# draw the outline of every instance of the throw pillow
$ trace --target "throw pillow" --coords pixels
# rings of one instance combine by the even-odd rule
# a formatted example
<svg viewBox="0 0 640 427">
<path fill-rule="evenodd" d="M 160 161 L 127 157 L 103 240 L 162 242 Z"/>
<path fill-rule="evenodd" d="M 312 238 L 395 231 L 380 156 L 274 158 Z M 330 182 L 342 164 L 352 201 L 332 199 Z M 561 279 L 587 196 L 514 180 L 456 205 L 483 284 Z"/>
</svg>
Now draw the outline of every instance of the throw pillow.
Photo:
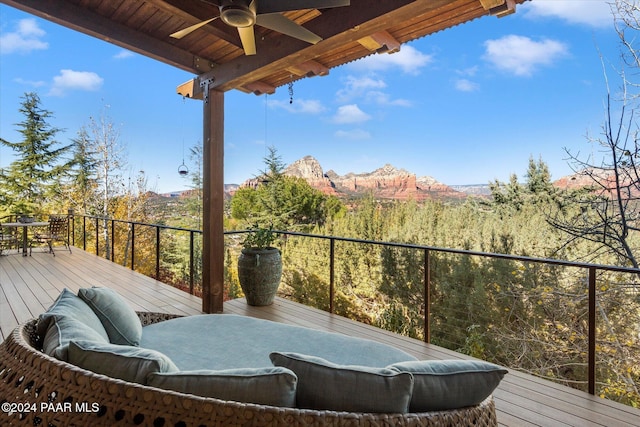
<svg viewBox="0 0 640 427">
<path fill-rule="evenodd" d="M 407 412 L 413 388 L 413 378 L 411 374 L 398 372 L 390 369 L 347 365 L 336 365 L 322 358 L 294 353 L 273 352 L 269 355 L 273 364 L 291 369 L 298 376 L 298 383 L 296 395 L 297 407 L 313 409 L 358 412 L 395 413 L 403 413 Z"/>
<path fill-rule="evenodd" d="M 508 371 L 500 366 L 483 361 L 463 360 L 425 360 L 423 361 L 411 361 L 395 363 L 386 367 L 399 372 L 411 373 L 414 377 L 414 390 L 410 405 L 410 412 L 421 412 L 454 409 L 479 404 L 489 396 L 498 385 Z"/>
<path fill-rule="evenodd" d="M 147 376 L 152 373 L 161 372 L 177 372 L 178 368 L 167 356 L 157 351 L 133 346 L 118 345 L 107 343 L 99 343 L 87 341 L 74 341 L 69 342 L 69 362 L 79 367 L 114 378 L 118 378 L 127 381 L 143 384 L 147 384 Z"/>
<path fill-rule="evenodd" d="M 160 388 L 173 390 L 205 397 L 212 397 L 218 399 L 282 407 L 295 407 L 297 377 L 291 370 L 279 367 L 266 367 L 264 368 L 255 368 L 220 370 L 208 370 L 182 371 L 174 373 L 154 373 L 149 376 L 149 385 Z"/>
<path fill-rule="evenodd" d="M 80 322 L 91 328 L 106 340 L 110 339 L 109 338 L 100 320 L 91 308 L 80 298 L 72 292 L 65 288 L 47 311 L 39 316 L 39 320 L 37 326 L 37 331 L 40 336 L 44 336 L 49 328 L 53 318 L 56 316 L 69 316 L 76 319 Z"/>
<path fill-rule="evenodd" d="M 103 287 L 82 288 L 78 292 L 79 297 L 93 310 L 102 323 L 111 343 L 117 344 L 138 346 L 142 335 L 142 325 L 136 313 L 118 293 L 112 289 Z"/>
<path fill-rule="evenodd" d="M 97 332 L 91 327 L 74 317 L 66 315 L 53 315 L 48 317 L 48 321 L 49 327 L 45 335 L 43 343 L 43 350 L 46 354 L 68 362 L 68 347 L 71 340 L 84 340 L 104 343 L 108 343 L 105 332 L 104 336 Z"/>
</svg>

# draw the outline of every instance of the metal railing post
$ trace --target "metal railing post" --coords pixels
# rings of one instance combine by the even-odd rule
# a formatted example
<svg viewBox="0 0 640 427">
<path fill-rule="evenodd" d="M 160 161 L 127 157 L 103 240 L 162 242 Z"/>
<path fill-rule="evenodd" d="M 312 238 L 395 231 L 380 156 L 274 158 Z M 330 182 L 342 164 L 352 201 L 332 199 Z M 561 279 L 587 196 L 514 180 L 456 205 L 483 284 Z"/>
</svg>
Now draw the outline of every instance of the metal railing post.
<svg viewBox="0 0 640 427">
<path fill-rule="evenodd" d="M 335 239 L 331 237 L 330 242 L 330 264 L 329 280 L 330 284 L 329 295 L 329 312 L 334 314 L 335 286 Z"/>
<path fill-rule="evenodd" d="M 595 394 L 595 381 L 596 359 L 596 275 L 597 269 L 594 267 L 589 267 L 588 286 L 588 307 L 589 305 L 588 321 L 588 392 L 593 395 Z"/>
<path fill-rule="evenodd" d="M 115 262 L 115 220 L 111 219 L 111 239 L 110 254 L 110 258 L 112 262 Z"/>
<path fill-rule="evenodd" d="M 99 218 L 96 217 L 95 223 L 96 233 L 96 239 L 95 252 L 96 256 L 99 256 Z"/>
<path fill-rule="evenodd" d="M 431 342 L 430 313 L 431 298 L 431 294 L 430 290 L 431 286 L 430 278 L 431 274 L 430 259 L 430 253 L 429 249 L 424 249 L 424 256 L 423 260 L 424 264 L 424 309 L 424 340 L 427 344 Z"/>
<path fill-rule="evenodd" d="M 134 264 L 135 258 L 135 223 L 131 222 L 131 270 L 135 270 Z"/>
<path fill-rule="evenodd" d="M 72 216 L 71 219 L 71 229 L 72 227 L 71 233 L 71 237 L 72 241 L 71 242 L 72 246 L 75 246 L 75 216 Z"/>
<path fill-rule="evenodd" d="M 156 279 L 159 279 L 160 273 L 160 227 L 156 226 L 155 225 L 156 235 L 156 267 L 155 272 L 156 270 Z"/>
<path fill-rule="evenodd" d="M 190 294 L 193 295 L 194 293 L 194 232 L 190 230 L 190 245 L 189 268 L 189 275 L 190 273 L 189 286 Z"/>
</svg>

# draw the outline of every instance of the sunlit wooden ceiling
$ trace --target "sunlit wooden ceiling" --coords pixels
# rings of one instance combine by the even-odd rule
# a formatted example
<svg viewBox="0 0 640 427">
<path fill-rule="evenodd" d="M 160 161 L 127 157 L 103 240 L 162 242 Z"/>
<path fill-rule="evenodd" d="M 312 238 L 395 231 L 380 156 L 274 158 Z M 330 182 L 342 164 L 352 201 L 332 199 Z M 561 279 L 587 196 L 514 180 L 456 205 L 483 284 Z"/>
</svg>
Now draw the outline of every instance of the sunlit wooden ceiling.
<svg viewBox="0 0 640 427">
<path fill-rule="evenodd" d="M 171 37 L 172 33 L 219 15 L 218 0 L 0 0 L 7 5 L 150 57 L 208 79 L 217 90 L 226 91 L 236 89 L 257 94 L 274 92 L 276 88 L 299 78 L 328 74 L 330 69 L 372 54 L 388 54 L 398 51 L 402 44 L 483 16 L 503 17 L 514 12 L 517 5 L 527 0 L 351 0 L 348 6 L 287 11 L 281 14 L 322 38 L 319 42 L 313 44 L 255 25 L 256 55 L 246 55 L 237 30 L 218 19 L 179 39 Z M 313 0 L 304 0 L 304 5 L 314 4 Z M 244 0 L 221 0 L 232 3 Z M 270 0 L 255 0 L 268 4 Z M 282 3 L 286 0 L 271 0 Z"/>
</svg>

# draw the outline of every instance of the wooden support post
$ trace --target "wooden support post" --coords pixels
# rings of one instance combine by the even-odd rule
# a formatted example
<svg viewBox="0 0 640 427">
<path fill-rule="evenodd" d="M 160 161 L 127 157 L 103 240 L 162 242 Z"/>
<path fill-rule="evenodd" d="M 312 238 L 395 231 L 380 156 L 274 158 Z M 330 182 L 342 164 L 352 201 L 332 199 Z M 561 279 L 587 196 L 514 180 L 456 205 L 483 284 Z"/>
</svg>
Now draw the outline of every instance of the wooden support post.
<svg viewBox="0 0 640 427">
<path fill-rule="evenodd" d="M 203 228 L 202 281 L 203 290 L 202 309 L 204 313 L 219 313 L 223 311 L 224 268 L 224 224 L 223 220 L 224 206 L 224 92 L 214 90 L 209 80 L 205 80 L 200 82 L 204 92 L 203 115 Z"/>
</svg>

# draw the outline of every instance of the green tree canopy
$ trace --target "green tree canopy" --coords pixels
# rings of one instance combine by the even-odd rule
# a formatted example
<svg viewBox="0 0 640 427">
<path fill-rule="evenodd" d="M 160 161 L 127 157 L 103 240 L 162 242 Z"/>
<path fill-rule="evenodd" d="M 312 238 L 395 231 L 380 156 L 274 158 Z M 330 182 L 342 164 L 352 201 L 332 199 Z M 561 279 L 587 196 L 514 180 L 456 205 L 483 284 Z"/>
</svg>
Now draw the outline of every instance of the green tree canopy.
<svg viewBox="0 0 640 427">
<path fill-rule="evenodd" d="M 270 146 L 268 156 L 264 158 L 266 168 L 256 180 L 254 187 L 245 187 L 238 190 L 231 201 L 231 214 L 233 218 L 261 225 L 272 224 L 275 229 L 285 229 L 289 230 L 322 224 L 328 219 L 336 215 L 344 209 L 341 202 L 334 197 L 326 195 L 310 186 L 307 181 L 301 178 L 284 175 L 284 164 L 274 148 Z"/>
<path fill-rule="evenodd" d="M 497 180 L 489 184 L 494 205 L 504 207 L 511 208 L 520 211 L 525 204 L 543 204 L 557 199 L 557 191 L 551 180 L 551 175 L 547 164 L 540 158 L 537 162 L 530 156 L 527 173 L 525 175 L 525 184 L 520 183 L 516 174 L 511 175 L 508 183 L 503 183 Z"/>
<path fill-rule="evenodd" d="M 0 142 L 14 151 L 16 158 L 8 167 L 0 172 L 0 200 L 7 213 L 33 213 L 55 200 L 60 192 L 61 181 L 69 167 L 70 162 L 64 160 L 63 156 L 69 150 L 70 146 L 63 146 L 54 138 L 60 130 L 52 126 L 47 122 L 52 116 L 51 112 L 42 108 L 39 96 L 34 92 L 25 94 L 19 110 L 24 116 L 24 120 L 16 125 L 23 138 L 20 142 L 10 142 L 0 137 Z"/>
</svg>

